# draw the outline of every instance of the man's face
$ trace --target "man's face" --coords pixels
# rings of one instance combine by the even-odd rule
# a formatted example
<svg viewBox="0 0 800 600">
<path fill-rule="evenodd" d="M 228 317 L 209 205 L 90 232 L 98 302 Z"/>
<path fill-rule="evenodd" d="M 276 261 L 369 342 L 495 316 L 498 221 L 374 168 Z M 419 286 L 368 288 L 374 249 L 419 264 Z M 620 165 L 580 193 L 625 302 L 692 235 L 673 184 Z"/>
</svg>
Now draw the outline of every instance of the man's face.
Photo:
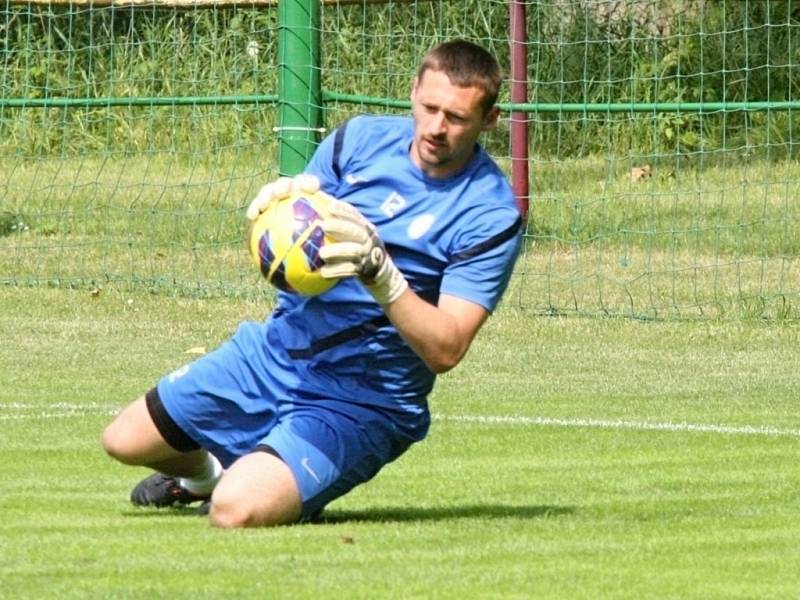
<svg viewBox="0 0 800 600">
<path fill-rule="evenodd" d="M 495 106 L 486 114 L 482 106 L 483 93 L 479 88 L 454 86 L 444 72 L 429 69 L 424 72 L 421 78 L 415 80 L 411 95 L 412 113 L 415 124 L 415 131 L 411 149 L 411 158 L 427 175 L 438 178 L 444 178 L 456 172 L 466 165 L 473 155 L 475 144 L 480 134 L 496 124 L 499 111 Z"/>
</svg>

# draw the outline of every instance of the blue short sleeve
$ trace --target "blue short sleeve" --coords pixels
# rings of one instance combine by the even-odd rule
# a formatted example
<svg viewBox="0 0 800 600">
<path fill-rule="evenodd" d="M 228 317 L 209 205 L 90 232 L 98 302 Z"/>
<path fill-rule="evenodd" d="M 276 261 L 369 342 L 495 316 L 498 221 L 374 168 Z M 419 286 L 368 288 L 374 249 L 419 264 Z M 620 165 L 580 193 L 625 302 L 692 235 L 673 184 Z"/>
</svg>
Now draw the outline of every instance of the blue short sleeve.
<svg viewBox="0 0 800 600">
<path fill-rule="evenodd" d="M 455 296 L 479 304 L 491 312 L 497 305 L 510 280 L 512 270 L 509 266 L 514 264 L 521 246 L 522 222 L 520 215 L 507 214 L 505 220 L 511 223 L 498 233 L 488 234 L 488 225 L 483 227 L 477 226 L 468 236 L 474 243 L 453 255 L 444 273 L 439 293 Z M 490 231 L 497 231 L 496 224 Z"/>
</svg>

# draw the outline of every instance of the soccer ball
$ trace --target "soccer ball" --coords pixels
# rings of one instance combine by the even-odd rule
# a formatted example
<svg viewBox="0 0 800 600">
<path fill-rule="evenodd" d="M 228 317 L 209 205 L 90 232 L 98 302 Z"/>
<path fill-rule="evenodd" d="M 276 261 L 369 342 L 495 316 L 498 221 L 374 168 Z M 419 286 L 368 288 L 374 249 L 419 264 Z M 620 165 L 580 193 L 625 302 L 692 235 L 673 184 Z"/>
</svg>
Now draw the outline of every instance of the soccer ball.
<svg viewBox="0 0 800 600">
<path fill-rule="evenodd" d="M 311 296 L 320 294 L 331 288 L 338 280 L 322 278 L 319 270 L 323 263 L 318 251 L 327 243 L 332 243 L 321 227 L 322 220 L 328 216 L 328 207 L 331 197 L 319 191 L 312 194 L 304 193 L 294 193 L 286 198 L 273 200 L 253 224 L 249 237 L 249 249 L 253 261 L 267 281 L 279 289 L 288 292 Z"/>
</svg>

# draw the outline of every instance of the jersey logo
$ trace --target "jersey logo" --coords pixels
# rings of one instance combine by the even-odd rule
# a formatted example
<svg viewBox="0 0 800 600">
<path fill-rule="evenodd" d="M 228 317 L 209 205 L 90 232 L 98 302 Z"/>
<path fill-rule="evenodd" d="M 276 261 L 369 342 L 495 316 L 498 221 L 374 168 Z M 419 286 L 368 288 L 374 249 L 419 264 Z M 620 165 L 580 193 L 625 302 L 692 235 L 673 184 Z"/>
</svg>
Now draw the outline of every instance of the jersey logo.
<svg viewBox="0 0 800 600">
<path fill-rule="evenodd" d="M 190 365 L 188 364 L 181 367 L 174 371 L 168 376 L 168 382 L 173 383 L 178 379 L 184 376 L 190 369 Z"/>
<path fill-rule="evenodd" d="M 393 191 L 384 201 L 381 205 L 381 209 L 386 216 L 390 218 L 394 217 L 398 213 L 406 206 L 406 199 L 396 191 Z"/>
<path fill-rule="evenodd" d="M 364 183 L 368 180 L 357 175 L 351 174 L 353 173 L 349 173 L 345 175 L 345 181 L 349 184 L 354 186 L 359 183 Z"/>
<path fill-rule="evenodd" d="M 318 484 L 321 484 L 321 481 L 319 477 L 315 472 L 310 465 L 310 461 L 308 457 L 304 457 L 301 461 L 302 466 L 312 477 Z"/>
<path fill-rule="evenodd" d="M 410 239 L 418 239 L 428 232 L 435 220 L 435 216 L 430 213 L 426 213 L 415 218 L 410 224 L 408 228 L 407 233 Z"/>
</svg>

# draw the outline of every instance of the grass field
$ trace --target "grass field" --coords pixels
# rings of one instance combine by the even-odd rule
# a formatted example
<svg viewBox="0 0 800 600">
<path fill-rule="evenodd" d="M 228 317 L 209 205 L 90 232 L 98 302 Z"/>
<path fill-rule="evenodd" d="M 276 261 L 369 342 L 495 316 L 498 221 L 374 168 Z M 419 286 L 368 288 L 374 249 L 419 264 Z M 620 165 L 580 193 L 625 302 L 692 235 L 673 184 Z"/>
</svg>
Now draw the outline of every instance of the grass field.
<svg viewBox="0 0 800 600">
<path fill-rule="evenodd" d="M 242 319 L 263 319 L 270 301 L 244 251 L 242 210 L 260 185 L 277 176 L 281 114 L 270 96 L 283 86 L 277 11 L 257 7 L 207 11 L 6 4 L 0 102 L 0 559 L 0 600 L 23 598 L 333 598 L 800 599 L 800 375 L 800 191 L 796 109 L 711 109 L 713 102 L 782 104 L 799 96 L 797 2 L 527 2 L 529 101 L 562 106 L 528 113 L 531 202 L 525 245 L 503 307 L 487 324 L 464 363 L 441 379 L 431 399 L 434 421 L 429 438 L 367 484 L 329 506 L 323 522 L 269 530 L 219 531 L 189 510 L 139 510 L 128 503 L 129 490 L 148 471 L 121 467 L 102 453 L 99 435 L 115 413 L 165 373 L 225 340 Z M 447 36 L 478 40 L 508 62 L 508 3 L 463 0 L 456 2 L 327 3 L 322 12 L 321 75 L 326 128 L 364 110 L 396 110 L 333 99 L 345 94 L 404 99 L 420 53 Z M 508 113 L 484 142 L 506 172 L 510 171 Z M 698 112 L 636 112 L 633 105 L 652 100 L 662 104 L 703 102 L 708 108 Z M 649 177 L 630 176 L 643 166 L 652 167 Z M 562 110 L 577 101 L 587 110 Z"/>
<path fill-rule="evenodd" d="M 603 158 L 536 163 L 525 251 L 517 265 L 518 274 L 507 297 L 509 304 L 539 312 L 661 317 L 741 317 L 800 318 L 800 206 L 792 200 L 800 195 L 797 161 L 755 161 L 735 165 L 709 159 L 676 170 L 679 162 L 654 166 L 654 177 L 634 183 L 626 175 L 630 162 Z M 0 185 L 0 282 L 26 285 L 54 284 L 88 289 L 114 284 L 162 294 L 252 296 L 257 277 L 244 250 L 243 208 L 263 183 L 277 176 L 274 164 L 247 153 L 230 152 L 217 154 L 214 161 L 191 160 L 167 154 L 113 159 L 72 158 L 25 162 L 0 160 L 0 168 L 10 174 Z"/>
<path fill-rule="evenodd" d="M 367 484 L 329 506 L 324 523 L 265 530 L 221 531 L 190 512 L 134 509 L 126 499 L 131 486 L 147 471 L 119 466 L 103 455 L 98 437 L 114 412 L 200 348 L 214 348 L 243 319 L 261 319 L 267 303 L 220 298 L 200 300 L 100 292 L 0 286 L 0 515 L 0 598 L 242 598 L 791 598 L 800 595 L 800 414 L 797 410 L 799 323 L 790 320 L 666 321 L 541 317 L 513 308 L 502 309 L 488 323 L 465 362 L 441 379 L 431 401 L 435 418 L 429 438 Z"/>
</svg>

